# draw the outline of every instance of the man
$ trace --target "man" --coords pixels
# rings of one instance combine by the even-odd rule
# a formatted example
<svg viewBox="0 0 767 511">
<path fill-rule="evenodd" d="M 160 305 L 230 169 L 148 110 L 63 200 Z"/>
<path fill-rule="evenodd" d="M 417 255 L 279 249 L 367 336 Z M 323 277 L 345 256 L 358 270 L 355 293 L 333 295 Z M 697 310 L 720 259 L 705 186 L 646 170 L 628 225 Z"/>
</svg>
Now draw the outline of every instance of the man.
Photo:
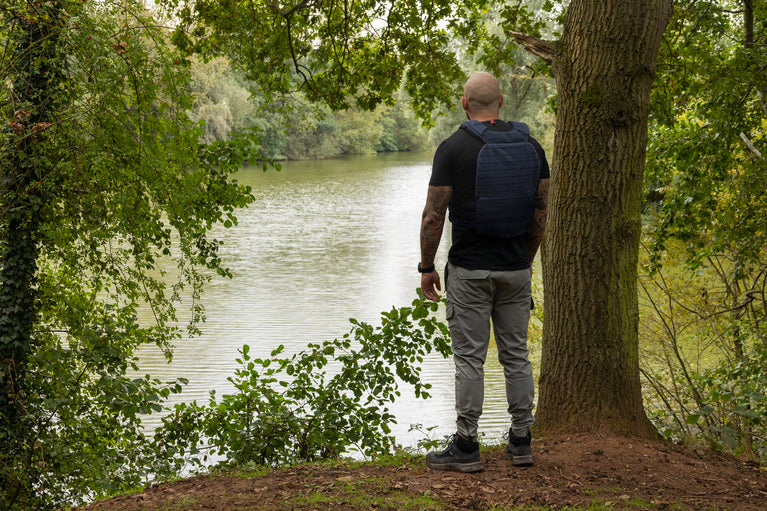
<svg viewBox="0 0 767 511">
<path fill-rule="evenodd" d="M 484 395 L 484 366 L 492 321 L 499 358 L 504 370 L 511 425 L 506 453 L 515 466 L 532 465 L 530 428 L 533 424 L 534 384 L 527 346 L 527 332 L 532 300 L 531 291 L 532 263 L 541 241 L 546 222 L 549 178 L 549 167 L 541 145 L 528 134 L 526 124 L 500 121 L 499 114 L 503 101 L 498 82 L 491 74 L 481 72 L 472 75 L 465 85 L 462 106 L 469 120 L 441 144 L 435 153 L 426 204 L 423 212 L 420 238 L 421 260 L 418 266 L 423 293 L 429 299 L 439 301 L 440 277 L 434 266 L 434 258 L 440 241 L 448 205 L 453 232 L 445 275 L 447 303 L 446 315 L 450 328 L 456 373 L 455 380 L 457 431 L 444 451 L 427 454 L 427 466 L 433 469 L 473 472 L 482 470 L 477 431 Z"/>
</svg>

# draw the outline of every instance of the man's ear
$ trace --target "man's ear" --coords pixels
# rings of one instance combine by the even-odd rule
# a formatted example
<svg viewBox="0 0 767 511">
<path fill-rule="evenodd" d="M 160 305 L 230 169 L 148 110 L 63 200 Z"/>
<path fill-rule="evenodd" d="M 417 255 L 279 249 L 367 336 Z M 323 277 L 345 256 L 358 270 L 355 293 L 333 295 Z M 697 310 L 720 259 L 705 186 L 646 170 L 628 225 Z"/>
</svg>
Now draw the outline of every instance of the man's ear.
<svg viewBox="0 0 767 511">
<path fill-rule="evenodd" d="M 467 114 L 468 115 L 469 104 L 468 101 L 465 96 L 462 96 L 461 101 L 462 107 Z"/>
<path fill-rule="evenodd" d="M 504 101 L 504 97 L 503 94 L 500 94 L 499 97 L 499 102 L 498 107 L 499 111 L 502 106 Z"/>
</svg>

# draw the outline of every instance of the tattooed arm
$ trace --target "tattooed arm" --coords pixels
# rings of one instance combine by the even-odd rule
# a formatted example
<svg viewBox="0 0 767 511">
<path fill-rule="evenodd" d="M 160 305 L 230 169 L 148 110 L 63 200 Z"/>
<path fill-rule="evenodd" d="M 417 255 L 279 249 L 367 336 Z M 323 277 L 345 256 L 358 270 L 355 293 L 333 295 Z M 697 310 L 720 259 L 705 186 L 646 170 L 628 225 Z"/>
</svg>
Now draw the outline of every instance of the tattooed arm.
<svg viewBox="0 0 767 511">
<path fill-rule="evenodd" d="M 533 221 L 527 231 L 529 256 L 530 254 L 531 272 L 532 270 L 532 263 L 540 245 L 545 229 L 547 220 L 548 206 L 549 179 L 543 179 L 539 181 L 536 196 L 536 203 Z"/>
<path fill-rule="evenodd" d="M 442 236 L 447 210 L 452 194 L 452 186 L 429 186 L 426 205 L 423 212 L 420 235 L 421 261 L 421 267 L 426 268 L 432 265 Z M 440 279 L 437 270 L 430 273 L 423 273 L 421 277 L 421 287 L 426 297 L 435 301 L 439 301 L 439 296 L 435 290 L 441 290 Z"/>
</svg>

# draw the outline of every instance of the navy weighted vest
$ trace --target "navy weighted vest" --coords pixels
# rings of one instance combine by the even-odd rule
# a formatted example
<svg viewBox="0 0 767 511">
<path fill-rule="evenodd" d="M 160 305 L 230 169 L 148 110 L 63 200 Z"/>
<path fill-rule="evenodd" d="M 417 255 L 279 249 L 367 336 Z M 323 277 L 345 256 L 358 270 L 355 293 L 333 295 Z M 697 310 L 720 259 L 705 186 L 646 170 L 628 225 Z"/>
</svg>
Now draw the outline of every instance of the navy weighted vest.
<svg viewBox="0 0 767 511">
<path fill-rule="evenodd" d="M 472 120 L 462 123 L 461 127 L 485 142 L 479 153 L 477 161 L 476 189 L 475 200 L 466 203 L 450 205 L 450 220 L 453 224 L 474 228 L 477 234 L 501 238 L 509 238 L 524 234 L 533 219 L 539 175 L 540 162 L 534 146 L 528 141 L 529 130 L 526 124 L 519 122 L 511 122 L 514 128 L 510 131 L 492 131 L 480 121 Z"/>
</svg>

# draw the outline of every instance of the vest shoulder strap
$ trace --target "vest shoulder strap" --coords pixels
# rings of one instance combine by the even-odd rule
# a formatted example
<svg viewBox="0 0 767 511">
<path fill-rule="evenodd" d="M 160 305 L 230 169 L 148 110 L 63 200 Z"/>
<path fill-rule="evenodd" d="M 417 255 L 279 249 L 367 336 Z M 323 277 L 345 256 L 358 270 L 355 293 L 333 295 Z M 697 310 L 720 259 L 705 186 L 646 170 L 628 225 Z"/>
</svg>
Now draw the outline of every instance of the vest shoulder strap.
<svg viewBox="0 0 767 511">
<path fill-rule="evenodd" d="M 526 142 L 529 137 L 529 127 L 524 123 L 516 121 L 510 121 L 507 123 L 512 125 L 514 129 L 509 131 L 495 131 L 491 130 L 483 123 L 477 120 L 470 120 L 462 122 L 461 128 L 466 130 L 486 143 L 505 143 Z"/>
</svg>

